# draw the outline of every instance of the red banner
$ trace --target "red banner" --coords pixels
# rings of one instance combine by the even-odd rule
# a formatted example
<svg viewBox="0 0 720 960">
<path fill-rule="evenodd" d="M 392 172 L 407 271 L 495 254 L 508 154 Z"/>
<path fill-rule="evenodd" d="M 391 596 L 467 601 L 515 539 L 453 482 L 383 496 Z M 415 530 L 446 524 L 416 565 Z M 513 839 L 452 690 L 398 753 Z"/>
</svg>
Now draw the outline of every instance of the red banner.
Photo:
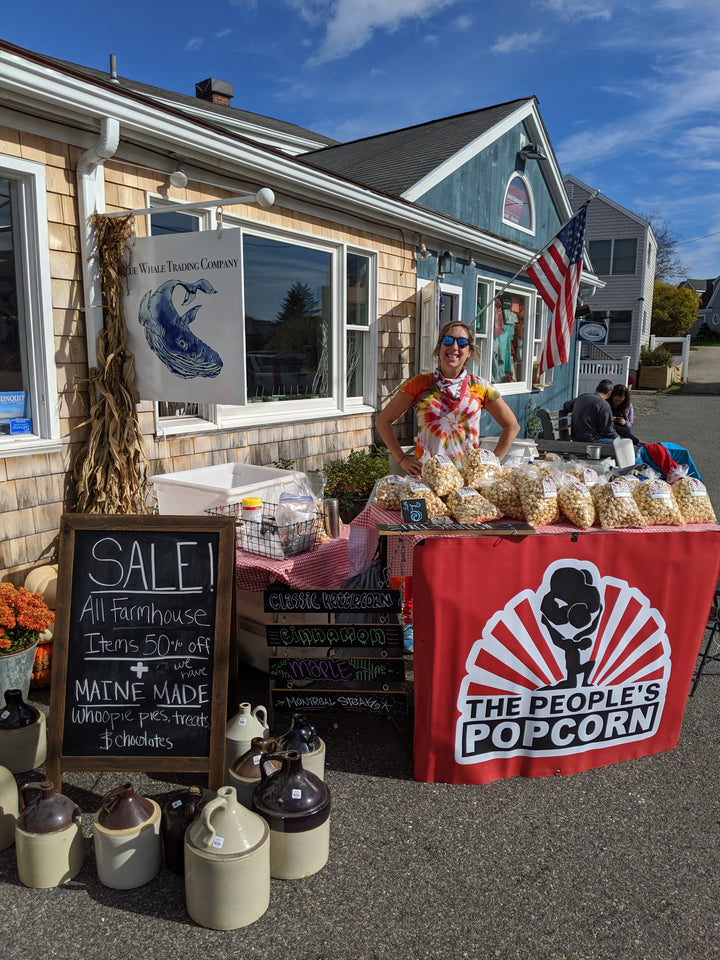
<svg viewBox="0 0 720 960">
<path fill-rule="evenodd" d="M 428 538 L 414 550 L 414 591 L 415 779 L 477 785 L 506 777 L 568 774 L 674 748 L 678 742 L 686 700 L 720 568 L 720 526 L 701 529 L 542 534 L 523 538 Z"/>
</svg>

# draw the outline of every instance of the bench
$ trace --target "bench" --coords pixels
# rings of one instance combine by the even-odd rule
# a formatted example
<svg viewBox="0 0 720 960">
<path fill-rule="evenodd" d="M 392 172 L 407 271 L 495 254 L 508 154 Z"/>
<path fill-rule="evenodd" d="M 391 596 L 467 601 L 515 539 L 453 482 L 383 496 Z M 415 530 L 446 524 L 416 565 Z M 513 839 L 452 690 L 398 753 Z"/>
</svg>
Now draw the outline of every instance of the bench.
<svg viewBox="0 0 720 960">
<path fill-rule="evenodd" d="M 571 440 L 571 412 L 565 413 L 561 410 L 551 411 L 541 408 L 536 411 L 541 424 L 541 434 L 536 441 L 537 450 L 541 453 L 556 453 L 566 456 L 576 456 L 587 457 L 588 442 L 576 442 Z M 601 458 L 614 456 L 614 449 L 612 444 L 601 444 Z"/>
</svg>

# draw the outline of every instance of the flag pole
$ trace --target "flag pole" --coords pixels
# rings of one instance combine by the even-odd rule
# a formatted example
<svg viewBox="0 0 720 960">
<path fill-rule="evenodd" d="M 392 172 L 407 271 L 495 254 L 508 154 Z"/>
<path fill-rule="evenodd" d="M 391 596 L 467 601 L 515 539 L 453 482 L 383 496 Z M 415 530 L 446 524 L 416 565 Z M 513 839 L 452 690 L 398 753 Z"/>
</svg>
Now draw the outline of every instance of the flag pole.
<svg viewBox="0 0 720 960">
<path fill-rule="evenodd" d="M 529 267 L 543 254 L 552 243 L 556 237 L 574 218 L 578 213 L 600 194 L 601 190 L 596 190 L 581 206 L 573 215 L 564 222 L 553 236 L 547 241 L 545 245 L 536 252 L 501 288 L 487 304 L 475 315 L 473 323 L 477 322 L 496 300 L 498 300 L 502 295 L 522 273 L 526 272 Z"/>
</svg>

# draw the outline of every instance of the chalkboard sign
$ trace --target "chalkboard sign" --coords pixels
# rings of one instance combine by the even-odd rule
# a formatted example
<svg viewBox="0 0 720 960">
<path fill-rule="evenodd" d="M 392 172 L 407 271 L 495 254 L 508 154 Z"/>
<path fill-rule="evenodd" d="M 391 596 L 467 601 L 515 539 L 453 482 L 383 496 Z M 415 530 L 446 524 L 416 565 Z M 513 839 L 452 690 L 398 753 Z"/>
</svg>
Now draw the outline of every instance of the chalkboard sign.
<svg viewBox="0 0 720 960">
<path fill-rule="evenodd" d="M 59 785 L 63 769 L 208 771 L 211 789 L 222 784 L 232 598 L 234 578 L 234 521 L 225 517 L 89 516 L 66 514 L 61 519 L 58 588 L 51 693 L 47 777 Z"/>
<path fill-rule="evenodd" d="M 273 710 L 344 710 L 388 713 L 406 712 L 405 667 L 402 657 L 403 629 L 397 618 L 401 608 L 400 591 L 385 589 L 290 590 L 270 587 L 264 593 L 264 611 L 283 615 L 283 623 L 266 625 L 266 639 L 269 647 L 281 647 L 283 656 L 269 657 L 270 701 Z M 396 623 L 341 623 L 313 624 L 284 622 L 287 618 L 307 612 L 341 615 L 352 620 L 353 615 L 374 616 L 378 621 L 394 616 Z M 323 648 L 327 650 L 328 656 L 316 655 Z M 356 656 L 357 649 L 362 649 L 364 656 Z M 345 647 L 354 652 L 348 656 Z"/>
</svg>

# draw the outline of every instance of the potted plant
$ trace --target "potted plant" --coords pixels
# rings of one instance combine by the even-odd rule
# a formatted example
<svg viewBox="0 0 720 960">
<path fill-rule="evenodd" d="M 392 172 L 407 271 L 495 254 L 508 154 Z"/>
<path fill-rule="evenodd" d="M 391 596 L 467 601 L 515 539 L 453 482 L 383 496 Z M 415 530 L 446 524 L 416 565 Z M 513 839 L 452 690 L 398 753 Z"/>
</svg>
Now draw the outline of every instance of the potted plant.
<svg viewBox="0 0 720 960">
<path fill-rule="evenodd" d="M 33 593 L 23 587 L 16 587 L 10 582 L 1 582 L 0 587 L 0 696 L 8 689 L 21 689 L 25 698 L 28 694 L 36 647 L 41 637 L 54 621 L 55 617 L 40 593 Z"/>
<path fill-rule="evenodd" d="M 356 450 L 351 452 L 347 458 L 333 460 L 323 466 L 326 477 L 325 497 L 335 498 L 339 500 L 340 516 L 344 523 L 349 523 L 362 511 L 373 489 L 375 482 L 387 474 L 388 468 L 388 450 L 383 446 L 374 446 L 369 450 Z"/>
<path fill-rule="evenodd" d="M 661 390 L 667 388 L 671 382 L 672 376 L 673 356 L 662 347 L 658 347 L 653 350 L 642 348 L 640 358 L 641 363 L 638 384 L 640 388 Z"/>
</svg>

